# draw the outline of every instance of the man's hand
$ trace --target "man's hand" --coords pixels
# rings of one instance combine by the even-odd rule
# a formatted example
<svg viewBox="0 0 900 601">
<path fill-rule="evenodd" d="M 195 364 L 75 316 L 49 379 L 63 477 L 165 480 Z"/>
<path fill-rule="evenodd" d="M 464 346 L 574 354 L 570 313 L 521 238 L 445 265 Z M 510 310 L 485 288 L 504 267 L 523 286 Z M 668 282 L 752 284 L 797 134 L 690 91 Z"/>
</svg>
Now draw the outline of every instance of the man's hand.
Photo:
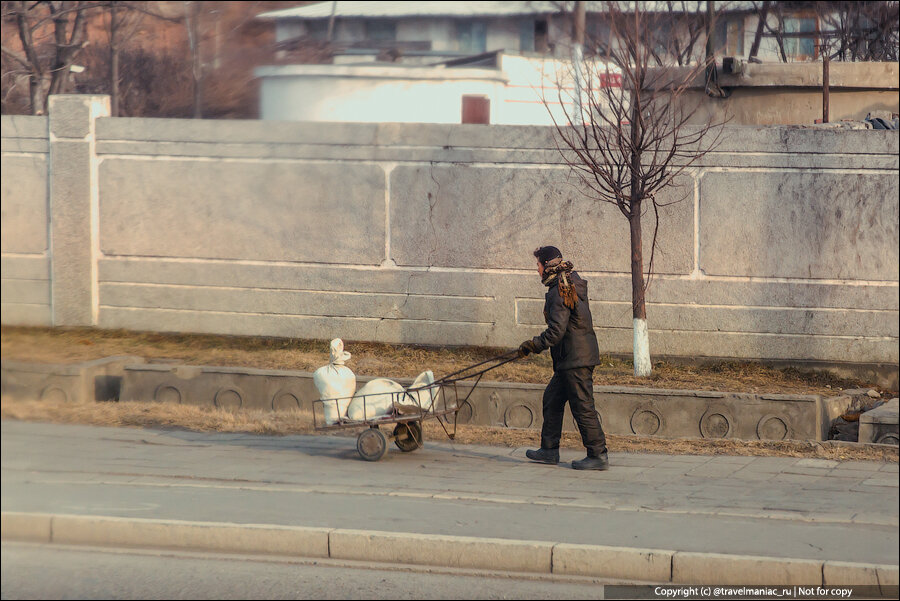
<svg viewBox="0 0 900 601">
<path fill-rule="evenodd" d="M 525 357 L 533 353 L 537 353 L 533 340 L 530 339 L 523 342 L 519 347 L 518 351 L 520 357 Z"/>
</svg>

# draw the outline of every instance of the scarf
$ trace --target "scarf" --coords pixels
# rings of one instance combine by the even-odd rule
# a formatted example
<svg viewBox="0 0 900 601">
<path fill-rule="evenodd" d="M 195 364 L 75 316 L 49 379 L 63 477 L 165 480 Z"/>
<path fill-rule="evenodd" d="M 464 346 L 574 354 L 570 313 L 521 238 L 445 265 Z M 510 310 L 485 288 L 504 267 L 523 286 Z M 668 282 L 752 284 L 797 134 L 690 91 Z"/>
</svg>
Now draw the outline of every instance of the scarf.
<svg viewBox="0 0 900 601">
<path fill-rule="evenodd" d="M 577 302 L 577 294 L 572 283 L 569 281 L 569 275 L 574 268 L 572 261 L 563 261 L 562 258 L 556 258 L 549 261 L 545 264 L 544 272 L 542 283 L 546 286 L 551 286 L 554 281 L 558 280 L 558 290 L 565 306 L 572 310 L 575 309 Z"/>
</svg>

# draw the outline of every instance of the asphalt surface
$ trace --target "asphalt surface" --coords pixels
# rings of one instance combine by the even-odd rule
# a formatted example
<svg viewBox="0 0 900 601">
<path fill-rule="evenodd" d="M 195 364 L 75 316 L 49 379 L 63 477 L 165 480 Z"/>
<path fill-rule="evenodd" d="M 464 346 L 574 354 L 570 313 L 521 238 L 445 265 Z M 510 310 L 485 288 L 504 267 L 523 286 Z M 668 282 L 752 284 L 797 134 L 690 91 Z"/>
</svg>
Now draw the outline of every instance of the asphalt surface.
<svg viewBox="0 0 900 601">
<path fill-rule="evenodd" d="M 144 552 L 127 549 L 86 549 L 22 543 L 2 543 L 2 580 L 0 596 L 6 599 L 387 599 L 603 599 L 603 587 L 595 583 L 554 580 L 401 570 L 375 565 L 363 567 L 324 562 L 309 562 L 178 552 Z"/>
<path fill-rule="evenodd" d="M 407 454 L 393 448 L 381 462 L 371 463 L 358 459 L 353 438 L 325 436 L 269 436 L 28 423 L 2 421 L 2 511 L 14 511 L 345 528 L 533 540 L 690 551 L 833 560 L 898 565 L 898 464 L 757 457 L 610 454 L 612 468 L 606 472 L 578 472 L 567 463 L 582 456 L 575 451 L 563 452 L 564 465 L 550 466 L 528 463 L 522 450 L 427 441 L 426 448 Z"/>
</svg>

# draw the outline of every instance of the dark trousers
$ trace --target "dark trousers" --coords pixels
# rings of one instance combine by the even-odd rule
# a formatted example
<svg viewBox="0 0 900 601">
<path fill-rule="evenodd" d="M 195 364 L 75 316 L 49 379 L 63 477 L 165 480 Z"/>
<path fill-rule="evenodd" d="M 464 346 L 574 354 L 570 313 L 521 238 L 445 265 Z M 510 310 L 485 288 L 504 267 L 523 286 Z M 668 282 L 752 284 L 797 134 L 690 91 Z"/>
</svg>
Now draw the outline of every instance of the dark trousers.
<svg viewBox="0 0 900 601">
<path fill-rule="evenodd" d="M 565 406 L 568 401 L 589 457 L 597 457 L 607 451 L 605 436 L 593 401 L 593 367 L 579 367 L 555 372 L 544 392 L 543 399 L 543 423 L 541 435 L 541 449 L 559 449 Z"/>
</svg>

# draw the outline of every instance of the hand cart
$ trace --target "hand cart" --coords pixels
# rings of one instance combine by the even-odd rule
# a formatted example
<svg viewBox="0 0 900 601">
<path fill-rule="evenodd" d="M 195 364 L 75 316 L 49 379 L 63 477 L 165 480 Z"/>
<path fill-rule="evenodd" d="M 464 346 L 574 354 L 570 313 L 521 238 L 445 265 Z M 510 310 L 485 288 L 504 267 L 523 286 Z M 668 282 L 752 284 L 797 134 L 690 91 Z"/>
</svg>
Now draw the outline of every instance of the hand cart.
<svg viewBox="0 0 900 601">
<path fill-rule="evenodd" d="M 467 404 L 472 409 L 469 399 L 485 373 L 519 358 L 519 351 L 515 350 L 499 355 L 444 376 L 430 384 L 406 389 L 401 392 L 384 392 L 367 395 L 317 400 L 313 402 L 314 427 L 316 431 L 344 430 L 354 428 L 362 428 L 357 438 L 357 449 L 360 456 L 366 461 L 378 461 L 386 454 L 389 439 L 403 452 L 411 452 L 423 446 L 423 422 L 427 419 L 436 419 L 451 441 L 455 438 L 459 411 Z M 364 420 L 352 420 L 340 413 L 339 407 L 350 403 L 352 399 L 362 399 Z M 371 417 L 366 404 L 382 404 L 390 394 L 390 410 L 386 413 Z M 470 390 L 461 401 L 457 383 L 475 378 Z M 336 421 L 330 422 L 325 421 L 326 406 L 339 415 Z M 394 426 L 390 437 L 380 428 Z"/>
</svg>

